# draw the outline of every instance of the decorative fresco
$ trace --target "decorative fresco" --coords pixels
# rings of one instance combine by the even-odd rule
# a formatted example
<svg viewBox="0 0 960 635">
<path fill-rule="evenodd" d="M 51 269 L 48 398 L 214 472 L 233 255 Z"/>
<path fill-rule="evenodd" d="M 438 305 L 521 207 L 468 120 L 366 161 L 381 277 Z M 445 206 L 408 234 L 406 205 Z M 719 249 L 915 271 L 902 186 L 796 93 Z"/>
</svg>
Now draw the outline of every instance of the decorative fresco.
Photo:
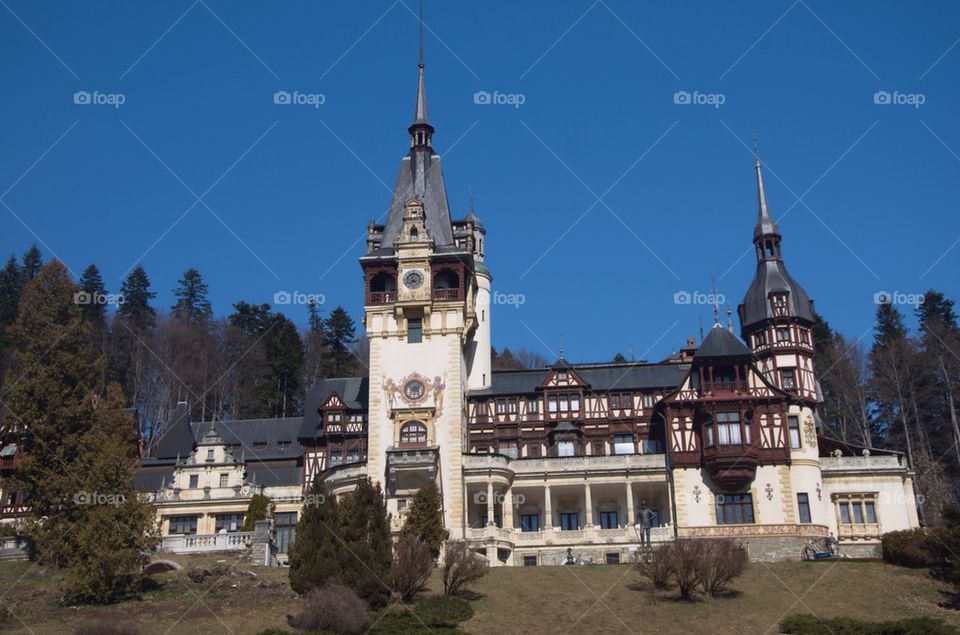
<svg viewBox="0 0 960 635">
<path fill-rule="evenodd" d="M 435 376 L 432 380 L 422 374 L 414 372 L 409 374 L 397 381 L 391 378 L 384 376 L 382 385 L 387 403 L 390 408 L 408 408 L 433 405 L 435 410 L 435 417 L 441 416 L 443 409 L 444 395 L 446 376 Z"/>
</svg>

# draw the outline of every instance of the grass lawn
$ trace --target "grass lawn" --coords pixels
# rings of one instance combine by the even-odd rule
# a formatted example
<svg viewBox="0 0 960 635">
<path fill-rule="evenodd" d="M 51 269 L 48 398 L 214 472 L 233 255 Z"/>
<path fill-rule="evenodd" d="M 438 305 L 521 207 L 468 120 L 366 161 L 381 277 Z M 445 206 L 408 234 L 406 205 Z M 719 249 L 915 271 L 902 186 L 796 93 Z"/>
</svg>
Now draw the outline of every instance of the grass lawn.
<svg viewBox="0 0 960 635">
<path fill-rule="evenodd" d="M 822 617 L 842 616 L 873 620 L 920 616 L 938 617 L 960 628 L 960 613 L 938 607 L 944 588 L 922 571 L 902 569 L 877 562 L 836 562 L 751 564 L 744 576 L 734 582 L 731 596 L 688 603 L 675 601 L 673 591 L 656 592 L 627 566 L 497 568 L 473 587 L 475 616 L 461 626 L 469 633 L 492 634 L 567 632 L 574 633 L 777 633 L 776 625 L 785 614 L 814 612 Z M 0 563 L 0 603 L 10 606 L 26 627 L 15 619 L 0 626 L 5 633 L 68 633 L 81 623 L 103 620 L 134 625 L 140 633 L 255 633 L 268 627 L 286 628 L 286 616 L 299 606 L 287 584 L 287 569 L 253 567 L 229 557 L 172 557 L 186 566 L 192 563 L 208 567 L 237 564 L 229 574 L 194 582 L 181 571 L 157 576 L 158 588 L 146 593 L 142 599 L 105 607 L 66 608 L 58 606 L 53 574 L 24 561 Z M 432 591 L 441 589 L 438 575 L 431 582 Z"/>
</svg>

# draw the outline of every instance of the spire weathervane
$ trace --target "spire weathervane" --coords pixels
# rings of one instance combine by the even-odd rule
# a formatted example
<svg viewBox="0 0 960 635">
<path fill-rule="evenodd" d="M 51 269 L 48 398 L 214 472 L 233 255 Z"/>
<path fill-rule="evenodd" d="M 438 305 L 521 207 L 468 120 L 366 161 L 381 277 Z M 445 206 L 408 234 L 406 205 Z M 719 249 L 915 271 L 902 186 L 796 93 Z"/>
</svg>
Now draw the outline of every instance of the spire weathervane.
<svg viewBox="0 0 960 635">
<path fill-rule="evenodd" d="M 423 9 L 423 0 L 420 0 L 419 5 L 419 61 L 418 66 L 423 69 L 424 63 L 423 59 L 424 47 L 424 32 Z"/>
<path fill-rule="evenodd" d="M 716 278 L 715 273 L 712 273 L 712 294 L 714 310 L 713 312 L 714 316 L 714 325 L 716 326 L 720 325 L 719 314 L 719 306 L 717 293 Z"/>
</svg>

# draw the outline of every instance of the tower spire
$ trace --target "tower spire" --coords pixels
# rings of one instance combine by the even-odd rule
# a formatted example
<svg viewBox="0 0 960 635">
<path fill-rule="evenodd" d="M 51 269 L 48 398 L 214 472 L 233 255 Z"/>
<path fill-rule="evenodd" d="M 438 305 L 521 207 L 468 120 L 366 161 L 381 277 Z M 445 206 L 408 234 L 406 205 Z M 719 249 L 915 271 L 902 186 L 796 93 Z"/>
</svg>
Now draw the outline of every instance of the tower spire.
<svg viewBox="0 0 960 635">
<path fill-rule="evenodd" d="M 411 149 L 431 151 L 432 137 L 434 130 L 428 119 L 427 110 L 424 71 L 424 37 L 423 4 L 422 0 L 420 4 L 419 27 L 418 81 L 415 106 L 414 119 L 408 130 L 411 140 Z"/>
<path fill-rule="evenodd" d="M 758 219 L 755 231 L 755 239 L 761 236 L 774 234 L 779 236 L 779 231 L 775 223 L 770 215 L 762 172 L 762 164 L 759 158 L 759 149 L 754 135 L 755 173 L 757 186 L 758 206 Z"/>
</svg>

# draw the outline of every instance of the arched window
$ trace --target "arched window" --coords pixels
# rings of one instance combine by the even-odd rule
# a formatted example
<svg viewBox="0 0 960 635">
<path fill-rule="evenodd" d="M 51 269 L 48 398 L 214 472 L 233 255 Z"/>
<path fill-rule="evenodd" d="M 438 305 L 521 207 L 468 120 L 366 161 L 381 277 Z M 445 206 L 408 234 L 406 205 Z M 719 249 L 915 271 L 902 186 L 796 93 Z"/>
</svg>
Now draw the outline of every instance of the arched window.
<svg viewBox="0 0 960 635">
<path fill-rule="evenodd" d="M 457 289 L 460 285 L 459 276 L 454 270 L 444 268 L 435 274 L 433 286 L 437 289 Z"/>
<path fill-rule="evenodd" d="M 427 442 L 427 430 L 425 425 L 418 421 L 411 421 L 406 423 L 401 427 L 400 434 L 400 446 L 424 446 Z"/>
</svg>

